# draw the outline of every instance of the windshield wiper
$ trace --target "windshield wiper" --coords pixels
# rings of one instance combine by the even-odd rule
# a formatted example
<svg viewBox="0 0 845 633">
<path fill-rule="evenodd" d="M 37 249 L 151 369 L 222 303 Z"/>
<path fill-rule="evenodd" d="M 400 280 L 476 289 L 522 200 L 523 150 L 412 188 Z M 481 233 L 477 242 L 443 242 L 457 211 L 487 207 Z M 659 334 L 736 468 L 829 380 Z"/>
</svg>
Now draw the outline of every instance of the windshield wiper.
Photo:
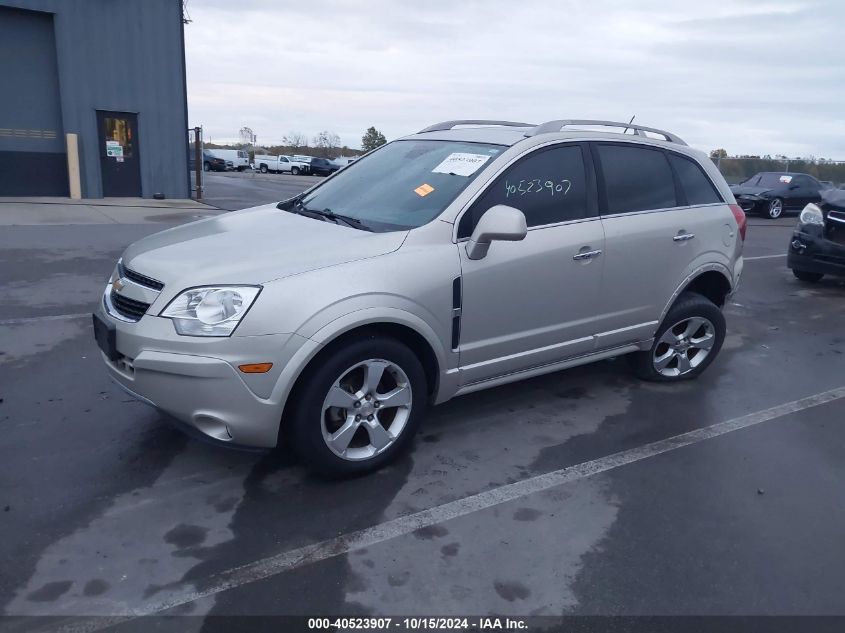
<svg viewBox="0 0 845 633">
<path fill-rule="evenodd" d="M 285 203 L 280 203 L 276 207 L 285 210 L 289 212 L 326 221 L 332 221 L 336 223 L 343 223 L 353 228 L 366 231 L 373 232 L 372 228 L 358 219 L 353 217 L 334 213 L 328 208 L 321 210 L 306 208 L 300 196 L 292 200 L 293 205 L 286 208 L 282 205 Z"/>
<path fill-rule="evenodd" d="M 336 222 L 340 221 L 353 228 L 372 232 L 373 229 L 358 219 L 350 216 L 334 213 L 331 209 L 327 208 L 321 211 L 309 209 L 304 209 Z"/>
<path fill-rule="evenodd" d="M 300 212 L 316 215 L 328 221 L 333 221 L 336 223 L 343 223 L 353 228 L 372 232 L 373 229 L 358 219 L 353 217 L 335 213 L 328 208 L 322 210 L 310 209 L 300 203 Z"/>
</svg>

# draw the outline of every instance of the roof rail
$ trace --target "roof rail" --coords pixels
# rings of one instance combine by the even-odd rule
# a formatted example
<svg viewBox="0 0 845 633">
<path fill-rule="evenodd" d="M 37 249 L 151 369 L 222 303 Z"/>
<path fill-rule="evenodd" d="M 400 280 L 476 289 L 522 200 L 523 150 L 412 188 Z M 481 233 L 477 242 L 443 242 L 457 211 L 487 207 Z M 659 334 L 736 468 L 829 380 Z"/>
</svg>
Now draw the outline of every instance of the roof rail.
<svg viewBox="0 0 845 633">
<path fill-rule="evenodd" d="M 434 124 L 423 129 L 419 133 L 450 130 L 459 125 L 486 125 L 512 127 L 522 127 L 535 128 L 536 124 L 518 122 L 491 120 L 453 120 Z"/>
<path fill-rule="evenodd" d="M 629 129 L 633 130 L 635 135 L 646 136 L 643 132 L 648 132 L 663 136 L 666 141 L 683 145 L 687 145 L 683 140 L 674 134 L 663 130 L 647 127 L 632 123 L 619 122 L 600 120 L 578 119 L 571 120 L 555 120 L 546 122 L 536 127 L 532 130 L 526 133 L 525 136 L 529 137 L 541 134 L 560 132 L 564 126 L 583 126 L 587 125 L 613 127 Z"/>
</svg>

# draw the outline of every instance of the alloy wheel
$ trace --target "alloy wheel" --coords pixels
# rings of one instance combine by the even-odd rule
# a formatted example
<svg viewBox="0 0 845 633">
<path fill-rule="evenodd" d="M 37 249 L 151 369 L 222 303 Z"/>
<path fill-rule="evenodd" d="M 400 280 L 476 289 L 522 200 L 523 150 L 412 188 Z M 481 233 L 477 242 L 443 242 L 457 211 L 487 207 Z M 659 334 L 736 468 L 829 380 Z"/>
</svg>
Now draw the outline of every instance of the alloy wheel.
<svg viewBox="0 0 845 633">
<path fill-rule="evenodd" d="M 383 452 L 397 440 L 408 422 L 412 407 L 412 389 L 406 373 L 395 363 L 381 359 L 369 359 L 350 367 L 334 382 L 325 398 L 322 409 L 322 434 L 327 447 L 336 455 L 346 460 L 357 461 L 369 459 Z"/>
<path fill-rule="evenodd" d="M 771 219 L 776 219 L 780 217 L 782 213 L 783 209 L 783 204 L 781 200 L 776 198 L 771 201 L 769 207 L 768 214 Z"/>
<path fill-rule="evenodd" d="M 692 371 L 702 363 L 708 356 L 716 340 L 716 331 L 714 325 L 708 319 L 701 317 L 693 317 L 680 321 L 664 332 L 654 349 L 652 361 L 655 371 L 665 377 L 676 377 L 684 375 Z"/>
</svg>

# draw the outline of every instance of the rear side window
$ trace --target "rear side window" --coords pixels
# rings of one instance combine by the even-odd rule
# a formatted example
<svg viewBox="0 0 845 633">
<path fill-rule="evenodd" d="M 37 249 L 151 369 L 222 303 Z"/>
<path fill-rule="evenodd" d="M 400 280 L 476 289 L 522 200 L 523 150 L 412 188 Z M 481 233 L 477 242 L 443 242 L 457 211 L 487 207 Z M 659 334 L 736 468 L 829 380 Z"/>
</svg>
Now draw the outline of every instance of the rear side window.
<svg viewBox="0 0 845 633">
<path fill-rule="evenodd" d="M 604 178 L 607 208 L 604 213 L 613 214 L 668 208 L 678 206 L 673 175 L 663 151 L 636 146 L 600 144 L 597 146 Z"/>
<path fill-rule="evenodd" d="M 675 154 L 669 154 L 669 159 L 679 179 L 689 205 L 699 205 L 723 202 L 714 186 L 698 164 L 691 160 Z"/>
<path fill-rule="evenodd" d="M 493 206 L 500 204 L 511 206 L 524 212 L 528 227 L 557 223 L 587 217 L 587 188 L 585 166 L 581 147 L 577 145 L 568 145 L 538 150 L 519 160 L 494 181 L 461 219 L 459 226 L 458 237 L 469 237 L 481 215 Z"/>
</svg>

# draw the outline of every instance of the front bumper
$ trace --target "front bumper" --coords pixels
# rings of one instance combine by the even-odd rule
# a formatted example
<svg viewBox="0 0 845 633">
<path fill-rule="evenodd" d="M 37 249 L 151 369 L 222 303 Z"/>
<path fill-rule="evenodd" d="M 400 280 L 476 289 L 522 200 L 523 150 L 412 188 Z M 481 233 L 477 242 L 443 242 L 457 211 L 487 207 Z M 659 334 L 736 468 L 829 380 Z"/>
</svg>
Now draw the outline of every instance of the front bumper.
<svg viewBox="0 0 845 633">
<path fill-rule="evenodd" d="M 736 198 L 737 203 L 745 213 L 757 213 L 766 211 L 770 201 L 767 199 L 754 196 L 752 197 L 738 195 Z"/>
<path fill-rule="evenodd" d="M 295 334 L 210 338 L 180 336 L 176 334 L 171 320 L 146 314 L 135 324 L 119 321 L 100 309 L 97 315 L 114 327 L 117 356 L 114 361 L 102 354 L 110 377 L 129 393 L 215 440 L 253 447 L 271 447 L 276 446 L 287 387 L 280 384 L 289 378 L 284 370 L 298 352 L 317 343 Z M 243 374 L 237 365 L 271 361 L 274 367 L 265 374 Z"/>
<path fill-rule="evenodd" d="M 791 269 L 809 272 L 839 276 L 845 276 L 845 244 L 828 240 L 824 235 L 822 227 L 808 226 L 799 226 L 794 232 L 790 242 L 788 253 L 787 266 Z"/>
</svg>

